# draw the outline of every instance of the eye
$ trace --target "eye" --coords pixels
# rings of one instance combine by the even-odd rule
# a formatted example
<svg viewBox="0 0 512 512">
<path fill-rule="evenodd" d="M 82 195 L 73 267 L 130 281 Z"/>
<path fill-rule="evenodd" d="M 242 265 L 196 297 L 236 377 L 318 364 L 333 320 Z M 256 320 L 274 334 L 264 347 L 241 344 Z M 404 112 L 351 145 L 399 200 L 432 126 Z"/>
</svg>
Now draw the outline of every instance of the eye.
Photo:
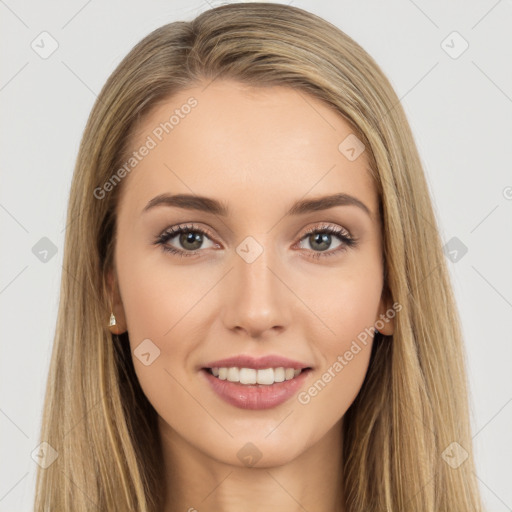
<svg viewBox="0 0 512 512">
<path fill-rule="evenodd" d="M 209 239 L 208 232 L 194 225 L 181 225 L 168 228 L 157 237 L 154 243 L 161 246 L 164 251 L 180 256 L 187 257 L 196 255 L 203 242 L 204 237 Z M 168 244 L 168 242 L 174 238 L 178 238 L 178 243 L 186 250 L 178 249 Z M 212 244 L 212 246 L 218 246 L 218 244 Z"/>
<path fill-rule="evenodd" d="M 309 229 L 301 238 L 299 244 L 302 240 L 306 240 L 312 248 L 308 252 L 312 253 L 310 257 L 317 259 L 321 257 L 326 257 L 336 255 L 356 245 L 357 239 L 351 236 L 349 232 L 340 227 L 326 224 L 321 226 Z M 161 245 L 162 249 L 167 252 L 182 257 L 187 257 L 194 256 L 198 254 L 205 238 L 211 241 L 209 232 L 192 224 L 190 225 L 182 225 L 170 227 L 155 238 L 154 245 Z M 338 247 L 333 250 L 327 251 L 328 247 L 332 244 L 332 236 L 338 239 L 339 243 Z M 170 245 L 168 242 L 176 238 L 183 249 Z M 212 242 L 211 247 L 219 247 L 219 245 Z"/>
<path fill-rule="evenodd" d="M 342 228 L 337 226 L 327 225 L 320 226 L 309 229 L 300 240 L 306 240 L 312 248 L 312 252 L 311 257 L 317 259 L 319 258 L 337 255 L 356 245 L 357 241 L 355 237 L 351 236 L 349 232 Z M 340 243 L 334 250 L 326 251 L 332 243 L 332 239 L 333 235 Z"/>
</svg>

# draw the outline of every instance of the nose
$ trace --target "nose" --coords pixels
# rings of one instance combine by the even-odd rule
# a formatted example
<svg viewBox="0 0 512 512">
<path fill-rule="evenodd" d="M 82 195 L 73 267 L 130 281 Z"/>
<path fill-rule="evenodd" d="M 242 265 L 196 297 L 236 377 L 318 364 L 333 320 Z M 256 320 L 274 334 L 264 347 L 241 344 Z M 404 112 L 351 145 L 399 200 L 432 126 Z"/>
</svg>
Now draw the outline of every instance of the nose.
<svg viewBox="0 0 512 512">
<path fill-rule="evenodd" d="M 225 284 L 226 288 L 226 300 L 224 304 L 224 323 L 226 327 L 232 330 L 245 332 L 247 336 L 258 338 L 275 335 L 274 331 L 282 331 L 289 325 L 291 312 L 290 307 L 290 300 L 293 295 L 286 285 L 286 278 L 283 274 L 282 267 L 277 260 L 274 252 L 265 249 L 253 260 L 245 257 L 243 252 L 234 256 L 234 266 Z M 255 250 L 254 246 L 250 249 Z"/>
</svg>

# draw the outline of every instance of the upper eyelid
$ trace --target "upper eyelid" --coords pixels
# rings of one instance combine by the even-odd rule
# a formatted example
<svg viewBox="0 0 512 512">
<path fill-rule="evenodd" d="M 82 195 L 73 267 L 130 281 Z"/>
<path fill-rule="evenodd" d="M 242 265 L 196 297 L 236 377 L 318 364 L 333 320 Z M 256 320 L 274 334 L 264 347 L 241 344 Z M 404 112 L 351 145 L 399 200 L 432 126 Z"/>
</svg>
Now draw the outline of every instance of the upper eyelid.
<svg viewBox="0 0 512 512">
<path fill-rule="evenodd" d="M 336 234 L 344 235 L 346 234 L 349 238 L 353 238 L 353 236 L 349 230 L 343 226 L 337 225 L 338 224 L 328 223 L 325 222 L 320 225 L 315 225 L 308 228 L 303 232 L 303 236 L 307 235 L 309 232 L 313 232 L 320 231 L 327 229 L 334 229 L 340 232 Z"/>
<path fill-rule="evenodd" d="M 166 228 L 159 234 L 157 238 L 160 238 L 168 234 L 170 238 L 174 238 L 178 234 L 179 234 L 181 230 L 186 231 L 197 231 L 202 232 L 206 235 L 214 242 L 215 237 L 212 235 L 210 230 L 201 226 L 197 225 L 198 226 L 187 223 L 181 223 L 176 225 L 170 226 Z"/>
</svg>

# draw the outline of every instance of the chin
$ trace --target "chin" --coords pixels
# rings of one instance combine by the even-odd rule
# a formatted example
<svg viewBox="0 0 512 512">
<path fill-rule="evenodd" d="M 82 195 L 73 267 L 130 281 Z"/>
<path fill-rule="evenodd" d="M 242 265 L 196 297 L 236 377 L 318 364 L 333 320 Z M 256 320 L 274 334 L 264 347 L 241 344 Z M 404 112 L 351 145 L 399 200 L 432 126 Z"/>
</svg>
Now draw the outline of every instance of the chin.
<svg viewBox="0 0 512 512">
<path fill-rule="evenodd" d="M 286 442 L 282 437 L 278 436 L 271 440 L 269 439 L 275 434 L 270 434 L 269 438 L 265 439 L 258 439 L 256 438 L 252 441 L 247 440 L 247 435 L 243 441 L 230 441 L 230 447 L 218 454 L 219 458 L 214 456 L 220 462 L 241 468 L 250 468 L 263 469 L 281 466 L 289 463 L 299 456 L 306 448 L 302 449 L 294 444 L 293 446 Z M 226 457 L 227 452 L 234 453 L 233 457 Z"/>
</svg>

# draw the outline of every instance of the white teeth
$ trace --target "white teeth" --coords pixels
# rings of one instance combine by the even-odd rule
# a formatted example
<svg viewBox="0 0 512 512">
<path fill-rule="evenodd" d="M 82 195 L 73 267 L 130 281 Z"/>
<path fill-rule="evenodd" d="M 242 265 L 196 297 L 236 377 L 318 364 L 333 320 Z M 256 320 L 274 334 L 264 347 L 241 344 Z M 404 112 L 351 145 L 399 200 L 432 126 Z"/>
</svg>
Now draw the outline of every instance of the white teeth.
<svg viewBox="0 0 512 512">
<path fill-rule="evenodd" d="M 258 384 L 269 385 L 273 384 L 274 382 L 274 371 L 271 367 L 267 369 L 258 369 L 257 372 L 257 377 L 256 379 Z M 240 382 L 245 384 L 246 383 L 241 380 Z"/>
<path fill-rule="evenodd" d="M 253 369 L 247 368 L 240 368 L 239 373 L 239 377 L 238 381 L 242 384 L 256 384 L 260 370 Z"/>
<path fill-rule="evenodd" d="M 285 379 L 288 380 L 289 380 L 294 377 L 295 373 L 293 368 L 286 368 L 285 371 Z"/>
<path fill-rule="evenodd" d="M 274 382 L 283 382 L 285 379 L 285 371 L 283 367 L 279 367 L 274 369 Z"/>
<path fill-rule="evenodd" d="M 287 368 L 282 367 L 274 368 L 259 369 L 232 367 L 216 367 L 211 369 L 213 375 L 221 380 L 227 380 L 231 382 L 238 382 L 245 385 L 257 384 L 266 385 L 270 385 L 292 379 L 300 374 L 302 371 L 301 369 Z"/>
<path fill-rule="evenodd" d="M 235 367 L 231 367 L 227 369 L 227 380 L 231 382 L 238 382 L 239 380 L 239 368 Z"/>
</svg>

